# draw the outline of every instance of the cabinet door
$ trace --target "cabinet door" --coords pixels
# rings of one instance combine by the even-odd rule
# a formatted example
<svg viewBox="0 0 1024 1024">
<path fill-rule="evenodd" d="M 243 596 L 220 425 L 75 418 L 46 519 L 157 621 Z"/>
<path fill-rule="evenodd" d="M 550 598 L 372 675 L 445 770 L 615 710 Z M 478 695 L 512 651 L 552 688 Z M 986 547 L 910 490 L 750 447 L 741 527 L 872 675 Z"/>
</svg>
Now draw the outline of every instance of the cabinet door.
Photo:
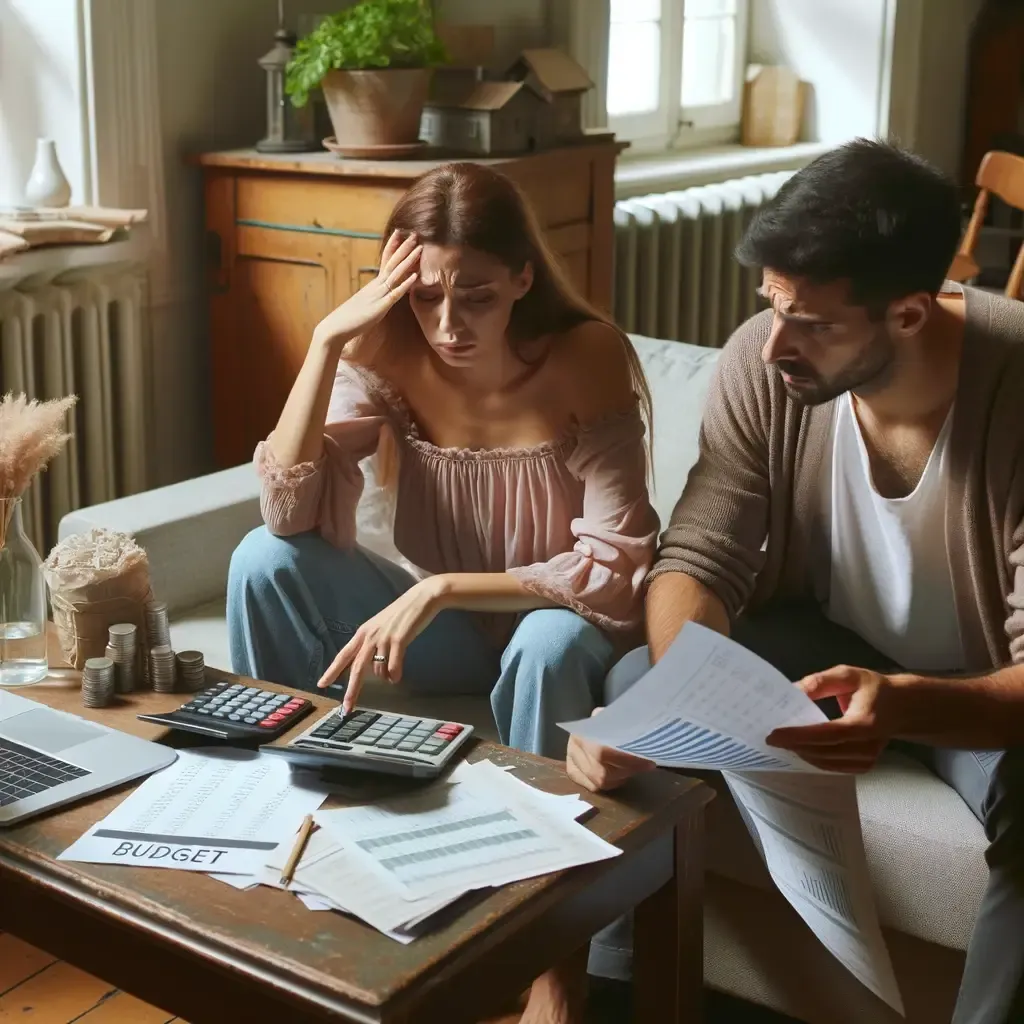
<svg viewBox="0 0 1024 1024">
<path fill-rule="evenodd" d="M 216 461 L 222 468 L 250 460 L 256 443 L 273 429 L 306 353 L 315 325 L 350 292 L 350 240 L 333 236 L 238 225 L 216 204 L 218 185 L 211 180 L 207 192 L 211 254 L 210 309 L 213 417 Z"/>
<path fill-rule="evenodd" d="M 267 255 L 239 255 L 232 277 L 231 301 L 235 304 L 240 351 L 238 387 L 243 397 L 246 450 L 268 434 L 278 418 L 305 357 L 314 327 L 331 309 L 331 276 L 329 268 L 310 260 Z"/>
<path fill-rule="evenodd" d="M 589 224 L 580 223 L 548 231 L 548 241 L 552 251 L 571 282 L 581 295 L 589 299 L 591 276 L 591 229 Z"/>
<path fill-rule="evenodd" d="M 552 248 L 560 257 L 572 280 L 589 301 L 606 310 L 611 308 L 612 259 L 614 235 L 613 221 L 615 145 L 581 145 L 521 158 L 502 169 L 518 183 L 527 196 Z"/>
<path fill-rule="evenodd" d="M 380 241 L 367 239 L 354 239 L 351 245 L 350 289 L 352 293 L 356 292 L 376 277 L 379 271 Z"/>
</svg>

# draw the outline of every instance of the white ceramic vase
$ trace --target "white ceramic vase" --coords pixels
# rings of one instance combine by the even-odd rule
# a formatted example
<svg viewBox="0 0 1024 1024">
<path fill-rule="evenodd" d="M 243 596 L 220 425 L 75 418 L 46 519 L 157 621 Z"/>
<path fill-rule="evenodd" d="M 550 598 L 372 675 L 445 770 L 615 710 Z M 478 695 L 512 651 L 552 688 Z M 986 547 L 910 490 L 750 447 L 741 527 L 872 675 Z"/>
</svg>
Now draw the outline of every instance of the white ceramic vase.
<svg viewBox="0 0 1024 1024">
<path fill-rule="evenodd" d="M 25 188 L 25 198 L 27 203 L 34 207 L 64 207 L 69 204 L 71 196 L 71 187 L 61 167 L 57 154 L 55 141 L 47 138 L 39 138 L 37 142 L 35 163 Z"/>
</svg>

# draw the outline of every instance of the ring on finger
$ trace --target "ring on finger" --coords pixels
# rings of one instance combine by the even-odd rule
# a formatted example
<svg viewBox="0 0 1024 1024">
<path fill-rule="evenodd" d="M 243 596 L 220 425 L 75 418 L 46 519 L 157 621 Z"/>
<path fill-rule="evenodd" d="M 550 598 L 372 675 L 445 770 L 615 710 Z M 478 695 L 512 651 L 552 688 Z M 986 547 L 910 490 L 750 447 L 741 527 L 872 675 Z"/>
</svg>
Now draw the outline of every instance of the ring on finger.
<svg viewBox="0 0 1024 1024">
<path fill-rule="evenodd" d="M 372 659 L 373 663 L 378 664 L 383 664 L 387 662 L 387 656 L 384 654 L 379 652 L 375 653 Z"/>
</svg>

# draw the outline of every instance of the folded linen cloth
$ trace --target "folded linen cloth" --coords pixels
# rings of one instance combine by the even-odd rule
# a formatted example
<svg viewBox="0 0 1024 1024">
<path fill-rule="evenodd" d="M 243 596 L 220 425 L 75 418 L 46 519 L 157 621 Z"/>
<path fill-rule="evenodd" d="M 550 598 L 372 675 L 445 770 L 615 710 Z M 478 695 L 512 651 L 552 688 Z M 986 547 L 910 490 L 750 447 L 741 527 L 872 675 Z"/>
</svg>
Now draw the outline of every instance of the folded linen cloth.
<svg viewBox="0 0 1024 1024">
<path fill-rule="evenodd" d="M 65 208 L 0 208 L 0 258 L 37 246 L 67 244 L 102 243 L 110 241 L 118 232 L 148 219 L 148 211 L 86 206 L 74 206 Z"/>
</svg>

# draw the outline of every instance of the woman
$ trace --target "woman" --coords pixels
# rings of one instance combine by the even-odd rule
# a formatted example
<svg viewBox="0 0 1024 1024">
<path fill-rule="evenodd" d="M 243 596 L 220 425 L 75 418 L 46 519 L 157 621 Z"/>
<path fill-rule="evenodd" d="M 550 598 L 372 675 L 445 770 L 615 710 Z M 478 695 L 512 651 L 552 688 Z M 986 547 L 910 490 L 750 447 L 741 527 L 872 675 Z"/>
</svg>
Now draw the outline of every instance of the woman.
<svg viewBox="0 0 1024 1024">
<path fill-rule="evenodd" d="M 251 532 L 232 557 L 228 603 L 233 667 L 238 673 L 309 689 L 333 684 L 348 672 L 344 704 L 353 707 L 367 673 L 426 694 L 489 692 L 502 743 L 562 759 L 568 737 L 555 723 L 588 715 L 598 701 L 617 638 L 633 630 L 642 618 L 641 585 L 651 560 L 658 524 L 647 495 L 643 413 L 649 418 L 649 392 L 637 356 L 621 331 L 572 292 L 554 265 L 523 198 L 510 180 L 477 164 L 443 165 L 414 182 L 389 217 L 378 276 L 319 324 L 275 430 L 256 450 L 266 528 Z M 364 484 L 359 461 L 374 453 L 395 499 L 395 546 L 422 573 L 422 579 L 356 545 L 355 512 Z"/>
</svg>

